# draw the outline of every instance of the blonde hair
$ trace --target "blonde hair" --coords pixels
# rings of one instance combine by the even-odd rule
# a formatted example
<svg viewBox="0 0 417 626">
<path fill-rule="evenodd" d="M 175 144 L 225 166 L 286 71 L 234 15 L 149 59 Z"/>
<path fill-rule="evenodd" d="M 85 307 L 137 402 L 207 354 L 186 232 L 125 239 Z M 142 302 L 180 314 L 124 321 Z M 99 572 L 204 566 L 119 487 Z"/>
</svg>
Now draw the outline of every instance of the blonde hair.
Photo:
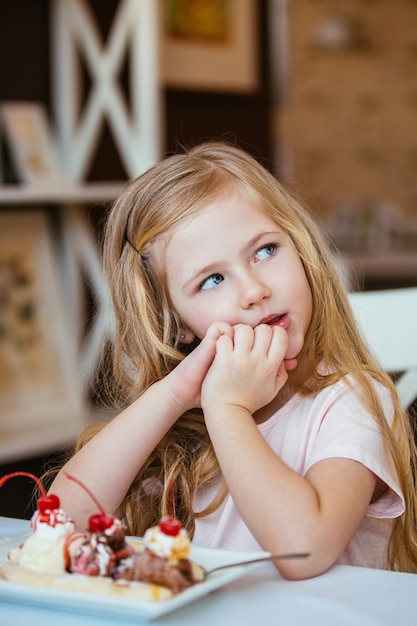
<svg viewBox="0 0 417 626">
<path fill-rule="evenodd" d="M 119 409 L 129 404 L 155 382 L 167 375 L 186 355 L 188 348 L 178 343 L 181 322 L 169 302 L 163 270 L 151 261 L 154 242 L 185 218 L 201 211 L 210 201 L 232 188 L 259 207 L 287 233 L 303 263 L 313 297 L 313 314 L 297 369 L 289 373 L 289 383 L 293 390 L 305 395 L 312 395 L 349 373 L 358 384 L 363 403 L 373 415 L 386 441 L 387 453 L 392 456 L 406 503 L 406 512 L 395 521 L 388 555 L 391 568 L 406 571 L 417 571 L 416 515 L 417 505 L 413 479 L 416 474 L 414 441 L 408 417 L 401 407 L 392 381 L 373 360 L 356 326 L 344 287 L 334 266 L 328 247 L 315 223 L 304 208 L 264 167 L 248 154 L 233 146 L 220 142 L 209 142 L 172 156 L 157 164 L 130 184 L 114 205 L 108 219 L 104 243 L 104 269 L 108 279 L 115 317 L 115 328 L 109 352 L 113 401 Z M 226 494 L 225 484 L 208 509 L 197 514 L 192 511 L 193 498 L 197 490 L 220 477 L 220 471 L 200 410 L 183 415 L 160 442 L 134 481 L 122 505 L 122 510 L 130 532 L 139 535 L 174 506 L 176 514 L 193 535 L 195 517 L 206 515 L 217 508 Z M 391 391 L 395 408 L 393 426 L 388 424 L 372 380 L 379 381 Z M 80 447 L 102 426 L 98 425 L 85 430 L 79 442 Z"/>
</svg>

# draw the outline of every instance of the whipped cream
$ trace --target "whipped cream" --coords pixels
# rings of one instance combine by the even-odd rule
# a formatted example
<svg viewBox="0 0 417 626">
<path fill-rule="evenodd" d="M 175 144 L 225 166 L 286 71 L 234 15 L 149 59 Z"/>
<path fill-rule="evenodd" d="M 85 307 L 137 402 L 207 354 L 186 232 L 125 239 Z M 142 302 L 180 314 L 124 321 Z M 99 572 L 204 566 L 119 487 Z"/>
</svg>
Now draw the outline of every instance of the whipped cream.
<svg viewBox="0 0 417 626">
<path fill-rule="evenodd" d="M 164 558 L 170 559 L 176 559 L 185 558 L 189 555 L 191 548 L 191 543 L 186 530 L 182 528 L 177 535 L 173 536 L 163 533 L 158 526 L 150 527 L 145 533 L 144 538 L 144 543 L 146 547 L 157 555 Z"/>
<path fill-rule="evenodd" d="M 39 572 L 57 575 L 65 573 L 65 565 L 64 546 L 67 536 L 74 531 L 75 526 L 73 521 L 65 514 L 63 510 L 59 509 L 50 513 L 50 518 L 49 522 L 41 521 L 43 515 L 36 511 L 31 520 L 31 527 L 34 532 L 22 545 L 12 549 L 9 554 L 9 560 L 28 568 Z"/>
</svg>

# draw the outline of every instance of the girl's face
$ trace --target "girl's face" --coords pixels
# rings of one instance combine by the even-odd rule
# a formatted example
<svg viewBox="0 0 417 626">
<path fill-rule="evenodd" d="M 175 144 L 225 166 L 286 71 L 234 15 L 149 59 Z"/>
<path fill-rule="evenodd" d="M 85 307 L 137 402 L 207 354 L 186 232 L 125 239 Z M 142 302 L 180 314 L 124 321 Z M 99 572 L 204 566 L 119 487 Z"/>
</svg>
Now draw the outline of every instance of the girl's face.
<svg viewBox="0 0 417 626">
<path fill-rule="evenodd" d="M 312 295 L 302 263 L 290 239 L 267 215 L 236 192 L 221 196 L 196 215 L 184 221 L 170 233 L 164 251 L 164 264 L 166 271 L 168 289 L 173 306 L 187 329 L 202 340 L 210 324 L 217 321 L 227 322 L 231 325 L 244 324 L 254 327 L 261 323 L 281 326 L 287 331 L 289 340 L 286 359 L 295 358 L 302 349 L 312 313 Z"/>
</svg>

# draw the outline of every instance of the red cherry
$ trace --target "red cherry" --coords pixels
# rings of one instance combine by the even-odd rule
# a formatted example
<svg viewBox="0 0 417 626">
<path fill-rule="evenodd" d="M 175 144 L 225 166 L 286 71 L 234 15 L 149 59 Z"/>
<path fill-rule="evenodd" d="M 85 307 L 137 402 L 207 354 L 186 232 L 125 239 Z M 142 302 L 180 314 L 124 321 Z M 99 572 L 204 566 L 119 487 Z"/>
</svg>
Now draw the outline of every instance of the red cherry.
<svg viewBox="0 0 417 626">
<path fill-rule="evenodd" d="M 177 519 L 169 516 L 164 518 L 160 521 L 159 525 L 160 531 L 169 536 L 177 536 L 180 532 L 182 528 L 181 522 Z"/>
<path fill-rule="evenodd" d="M 97 533 L 101 533 L 112 526 L 114 523 L 114 519 L 112 516 L 100 513 L 94 514 L 89 518 L 89 528 L 91 532 Z"/>
<path fill-rule="evenodd" d="M 49 494 L 39 498 L 37 503 L 38 509 L 41 513 L 45 513 L 45 512 L 54 510 L 59 509 L 60 505 L 60 501 L 58 497 L 54 494 Z"/>
</svg>

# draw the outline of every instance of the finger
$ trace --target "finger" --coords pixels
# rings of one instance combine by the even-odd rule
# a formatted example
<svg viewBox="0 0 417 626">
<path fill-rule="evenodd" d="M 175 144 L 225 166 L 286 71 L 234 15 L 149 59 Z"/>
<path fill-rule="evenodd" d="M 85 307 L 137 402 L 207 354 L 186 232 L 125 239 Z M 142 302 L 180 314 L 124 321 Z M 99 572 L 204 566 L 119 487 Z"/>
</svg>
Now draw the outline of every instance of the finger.
<svg viewBox="0 0 417 626">
<path fill-rule="evenodd" d="M 203 341 L 212 341 L 216 342 L 219 337 L 223 335 L 227 335 L 233 338 L 234 331 L 232 327 L 228 323 L 221 321 L 216 321 L 210 325 L 206 332 L 206 334 Z"/>
<path fill-rule="evenodd" d="M 219 337 L 224 336 L 232 336 L 233 332 L 232 327 L 228 324 L 224 322 L 214 322 L 208 329 L 205 336 L 197 348 L 188 355 L 185 360 L 188 364 L 205 372 L 211 364 L 215 356 L 217 348 L 216 343 Z"/>
<path fill-rule="evenodd" d="M 286 383 L 288 379 L 288 375 L 284 362 L 282 362 L 279 367 L 277 372 L 276 381 L 279 390 Z"/>
<path fill-rule="evenodd" d="M 265 324 L 262 324 L 255 327 L 254 332 L 254 340 L 253 351 L 261 355 L 267 356 L 270 349 L 273 338 L 274 333 L 273 328 Z"/>
<path fill-rule="evenodd" d="M 219 336 L 216 342 L 216 355 L 222 356 L 227 355 L 233 352 L 234 347 L 233 338 L 227 334 L 222 334 L 224 335 Z"/>
<path fill-rule="evenodd" d="M 239 352 L 247 352 L 251 350 L 253 346 L 255 338 L 254 330 L 250 325 L 239 324 L 233 327 L 234 331 L 233 341 L 234 345 L 234 349 Z"/>
<path fill-rule="evenodd" d="M 273 333 L 268 352 L 268 358 L 279 363 L 283 362 L 286 352 L 288 348 L 288 335 L 286 331 L 280 327 L 273 327 L 272 329 Z"/>
</svg>

